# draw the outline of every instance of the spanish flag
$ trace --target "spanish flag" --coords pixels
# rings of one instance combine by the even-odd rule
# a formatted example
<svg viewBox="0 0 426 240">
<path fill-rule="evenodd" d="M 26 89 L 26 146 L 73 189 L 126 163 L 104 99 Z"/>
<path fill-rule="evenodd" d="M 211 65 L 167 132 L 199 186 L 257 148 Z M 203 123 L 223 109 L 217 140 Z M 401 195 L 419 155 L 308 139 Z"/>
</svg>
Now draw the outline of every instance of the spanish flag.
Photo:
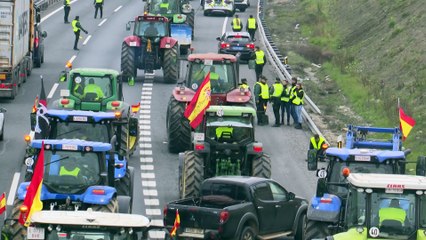
<svg viewBox="0 0 426 240">
<path fill-rule="evenodd" d="M 410 132 L 416 123 L 414 119 L 407 115 L 405 113 L 401 107 L 399 109 L 400 124 L 400 128 L 403 136 L 402 140 L 404 141 L 408 136 Z"/>
<path fill-rule="evenodd" d="M 24 226 L 28 227 L 30 223 L 31 217 L 34 212 L 41 211 L 43 207 L 40 196 L 41 196 L 41 192 L 43 179 L 44 169 L 44 142 L 42 142 L 42 146 L 37 161 L 31 181 L 27 190 L 23 205 L 21 207 L 21 213 L 19 217 L 19 222 Z"/>
<path fill-rule="evenodd" d="M 32 107 L 32 113 L 36 113 L 37 111 L 37 106 L 38 108 L 39 99 L 37 95 L 34 102 L 34 103 Z"/>
<path fill-rule="evenodd" d="M 139 103 L 135 105 L 131 105 L 131 109 L 132 113 L 137 113 L 139 111 L 141 103 L 139 101 Z"/>
<path fill-rule="evenodd" d="M 0 198 L 0 214 L 4 214 L 2 213 L 5 212 L 6 208 L 6 195 L 7 194 L 3 193 Z"/>
<path fill-rule="evenodd" d="M 176 234 L 177 230 L 180 226 L 180 216 L 177 208 L 176 210 L 176 215 L 173 227 L 171 230 L 170 234 L 173 238 Z"/>
<path fill-rule="evenodd" d="M 198 89 L 194 97 L 190 103 L 189 104 L 184 113 L 184 115 L 189 121 L 192 128 L 195 129 L 202 121 L 205 110 L 210 106 L 211 98 L 210 72 L 208 72 L 200 87 Z"/>
</svg>

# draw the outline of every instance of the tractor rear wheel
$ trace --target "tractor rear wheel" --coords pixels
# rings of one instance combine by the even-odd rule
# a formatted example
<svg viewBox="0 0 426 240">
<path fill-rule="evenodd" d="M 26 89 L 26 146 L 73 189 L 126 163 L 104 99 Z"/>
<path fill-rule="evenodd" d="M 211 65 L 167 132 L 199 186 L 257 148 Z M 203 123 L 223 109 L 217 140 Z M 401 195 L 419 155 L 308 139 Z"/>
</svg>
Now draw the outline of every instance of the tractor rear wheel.
<svg viewBox="0 0 426 240">
<path fill-rule="evenodd" d="M 328 229 L 328 225 L 331 223 L 325 222 L 314 221 L 308 220 L 306 224 L 305 233 L 305 238 L 306 240 L 319 239 L 323 239 L 330 235 L 330 230 Z"/>
<path fill-rule="evenodd" d="M 124 77 L 123 80 L 128 81 L 132 78 L 135 79 L 137 74 L 137 70 L 136 63 L 137 59 L 136 54 L 136 48 L 131 47 L 129 46 L 124 42 L 122 43 L 121 60 L 121 70 Z"/>
<path fill-rule="evenodd" d="M 23 203 L 23 201 L 18 199 L 19 198 L 15 198 L 12 211 L 11 214 L 10 219 L 14 219 L 9 223 L 11 224 L 5 224 L 3 227 L 2 232 L 4 232 L 8 237 L 9 235 L 9 239 L 13 239 L 22 240 L 26 239 L 27 231 L 26 227 L 22 226 L 19 222 L 18 220 L 21 212 L 20 213 L 20 208 Z"/>
<path fill-rule="evenodd" d="M 191 40 L 194 40 L 195 34 L 195 24 L 194 26 L 195 18 L 195 12 L 193 8 L 191 12 L 192 13 L 190 13 L 186 15 L 187 17 L 187 22 L 190 27 L 191 27 L 192 31 Z"/>
<path fill-rule="evenodd" d="M 271 161 L 270 156 L 264 153 L 259 157 L 255 157 L 252 162 L 252 176 L 266 178 L 270 178 L 271 174 Z"/>
<path fill-rule="evenodd" d="M 93 211 L 104 212 L 117 213 L 119 212 L 118 205 L 118 201 L 116 197 L 113 197 L 107 205 L 91 205 L 90 208 L 92 208 Z"/>
<path fill-rule="evenodd" d="M 167 122 L 168 146 L 169 152 L 174 153 L 183 152 L 190 149 L 191 145 L 191 128 L 188 120 L 184 116 L 185 107 L 185 103 L 179 102 L 172 96 L 171 97 L 168 106 L 166 124 Z"/>
<path fill-rule="evenodd" d="M 193 151 L 185 151 L 183 159 L 183 163 L 181 175 L 179 178 L 179 193 L 181 198 L 187 198 L 191 197 L 196 196 L 200 193 L 201 188 L 201 184 L 204 179 L 204 172 L 203 167 L 204 163 L 202 157 Z"/>
<path fill-rule="evenodd" d="M 166 48 L 164 53 L 163 68 L 164 81 L 167 83 L 176 83 L 179 77 L 180 64 L 179 57 L 178 49 L 178 45 L 177 43 L 171 48 L 167 49 Z"/>
<path fill-rule="evenodd" d="M 120 178 L 118 182 L 117 180 L 115 183 L 115 187 L 117 191 L 117 194 L 120 195 L 128 196 L 132 197 L 133 193 L 133 181 L 134 171 L 133 167 L 128 166 L 128 168 L 124 177 Z"/>
</svg>

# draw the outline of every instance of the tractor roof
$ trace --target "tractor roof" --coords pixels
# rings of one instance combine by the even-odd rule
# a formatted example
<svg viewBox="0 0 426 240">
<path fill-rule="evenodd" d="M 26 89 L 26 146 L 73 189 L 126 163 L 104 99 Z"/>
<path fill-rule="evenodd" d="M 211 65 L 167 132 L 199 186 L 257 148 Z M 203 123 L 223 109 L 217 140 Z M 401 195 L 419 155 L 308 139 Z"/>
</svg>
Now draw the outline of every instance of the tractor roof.
<svg viewBox="0 0 426 240">
<path fill-rule="evenodd" d="M 256 111 L 252 107 L 234 106 L 221 106 L 213 105 L 215 106 L 211 106 L 205 111 L 208 112 L 212 112 L 214 113 L 223 112 L 223 116 L 240 116 L 244 113 L 253 114 L 251 115 L 256 116 Z"/>
<path fill-rule="evenodd" d="M 151 221 L 146 217 L 142 215 L 132 214 L 124 214 L 104 212 L 91 211 L 91 208 L 86 211 L 40 211 L 33 214 L 31 218 L 31 222 L 37 224 L 47 224 L 70 225 L 96 226 L 103 227 L 130 227 L 135 228 L 148 227 Z"/>
<path fill-rule="evenodd" d="M 147 14 L 140 16 L 135 17 L 135 21 L 143 21 L 160 22 L 169 22 L 169 19 L 166 17 L 159 15 L 155 15 L 148 13 Z"/>
<path fill-rule="evenodd" d="M 51 149 L 60 150 L 85 151 L 85 147 L 91 147 L 93 152 L 103 152 L 111 150 L 111 144 L 107 143 L 87 141 L 84 140 L 74 139 L 40 139 L 31 141 L 31 147 L 40 149 L 43 141 L 45 145 L 51 145 Z"/>
<path fill-rule="evenodd" d="M 119 72 L 115 70 L 111 69 L 93 68 L 76 68 L 72 70 L 71 69 L 70 74 L 74 74 L 77 73 L 81 75 L 96 76 L 100 76 L 109 75 L 118 76 L 119 74 Z"/>
<path fill-rule="evenodd" d="M 387 160 L 394 159 L 405 159 L 405 153 L 402 151 L 397 151 L 387 150 L 355 148 L 356 149 L 339 148 L 331 147 L 326 150 L 326 156 L 334 156 L 339 158 L 344 161 L 362 161 L 367 162 L 375 160 L 381 163 Z"/>
<path fill-rule="evenodd" d="M 204 53 L 200 54 L 190 54 L 188 57 L 188 61 L 194 61 L 198 59 L 201 60 L 208 60 L 219 61 L 223 61 L 228 60 L 232 62 L 236 62 L 237 60 L 237 58 L 233 55 L 227 54 L 209 53 Z"/>
<path fill-rule="evenodd" d="M 377 188 L 384 189 L 392 191 L 411 190 L 426 190 L 426 177 L 421 176 L 407 175 L 383 174 L 378 174 L 356 173 L 352 173 L 347 178 L 348 182 L 357 187 L 368 188 Z"/>
<path fill-rule="evenodd" d="M 73 110 L 66 110 L 48 109 L 47 115 L 50 117 L 56 117 L 64 121 L 66 121 L 70 116 L 77 117 L 82 117 L 80 118 L 72 118 L 71 121 L 76 122 L 98 122 L 104 120 L 114 120 L 115 118 L 115 113 L 113 112 L 95 112 L 91 111 Z"/>
</svg>

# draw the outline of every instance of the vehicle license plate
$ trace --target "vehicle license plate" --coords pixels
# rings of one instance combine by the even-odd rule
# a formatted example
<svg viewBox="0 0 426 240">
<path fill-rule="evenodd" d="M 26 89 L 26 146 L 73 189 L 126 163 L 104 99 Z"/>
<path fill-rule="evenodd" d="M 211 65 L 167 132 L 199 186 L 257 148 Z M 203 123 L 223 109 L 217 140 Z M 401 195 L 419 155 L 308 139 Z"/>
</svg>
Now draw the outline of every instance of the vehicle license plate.
<svg viewBox="0 0 426 240">
<path fill-rule="evenodd" d="M 185 228 L 185 232 L 189 233 L 198 234 L 204 234 L 204 230 L 203 229 L 193 228 Z"/>
<path fill-rule="evenodd" d="M 44 239 L 45 237 L 45 230 L 44 228 L 28 227 L 27 232 L 27 239 Z"/>
<path fill-rule="evenodd" d="M 85 122 L 89 121 L 88 120 L 86 116 L 73 116 L 73 121 Z"/>
<path fill-rule="evenodd" d="M 233 47 L 233 50 L 243 50 L 243 47 Z"/>
<path fill-rule="evenodd" d="M 63 150 L 78 150 L 78 149 L 77 145 L 67 144 L 63 144 L 62 147 Z"/>
<path fill-rule="evenodd" d="M 370 161 L 371 160 L 370 156 L 366 156 L 356 155 L 355 157 L 355 161 Z"/>
</svg>

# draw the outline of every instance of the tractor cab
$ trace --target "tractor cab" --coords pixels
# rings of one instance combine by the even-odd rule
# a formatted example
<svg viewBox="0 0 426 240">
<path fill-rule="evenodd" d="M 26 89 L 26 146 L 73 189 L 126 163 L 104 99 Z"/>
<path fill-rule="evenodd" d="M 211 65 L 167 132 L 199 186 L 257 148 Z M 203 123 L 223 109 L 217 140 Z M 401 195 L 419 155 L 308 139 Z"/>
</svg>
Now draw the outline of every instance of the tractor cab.
<svg viewBox="0 0 426 240">
<path fill-rule="evenodd" d="M 170 35 L 169 30 L 169 22 L 168 18 L 160 16 L 146 15 L 142 16 L 139 16 L 135 18 L 134 23 L 133 35 L 138 36 L 144 38 L 157 38 L 166 37 Z M 128 23 L 128 28 L 130 31 L 130 26 Z"/>
</svg>

